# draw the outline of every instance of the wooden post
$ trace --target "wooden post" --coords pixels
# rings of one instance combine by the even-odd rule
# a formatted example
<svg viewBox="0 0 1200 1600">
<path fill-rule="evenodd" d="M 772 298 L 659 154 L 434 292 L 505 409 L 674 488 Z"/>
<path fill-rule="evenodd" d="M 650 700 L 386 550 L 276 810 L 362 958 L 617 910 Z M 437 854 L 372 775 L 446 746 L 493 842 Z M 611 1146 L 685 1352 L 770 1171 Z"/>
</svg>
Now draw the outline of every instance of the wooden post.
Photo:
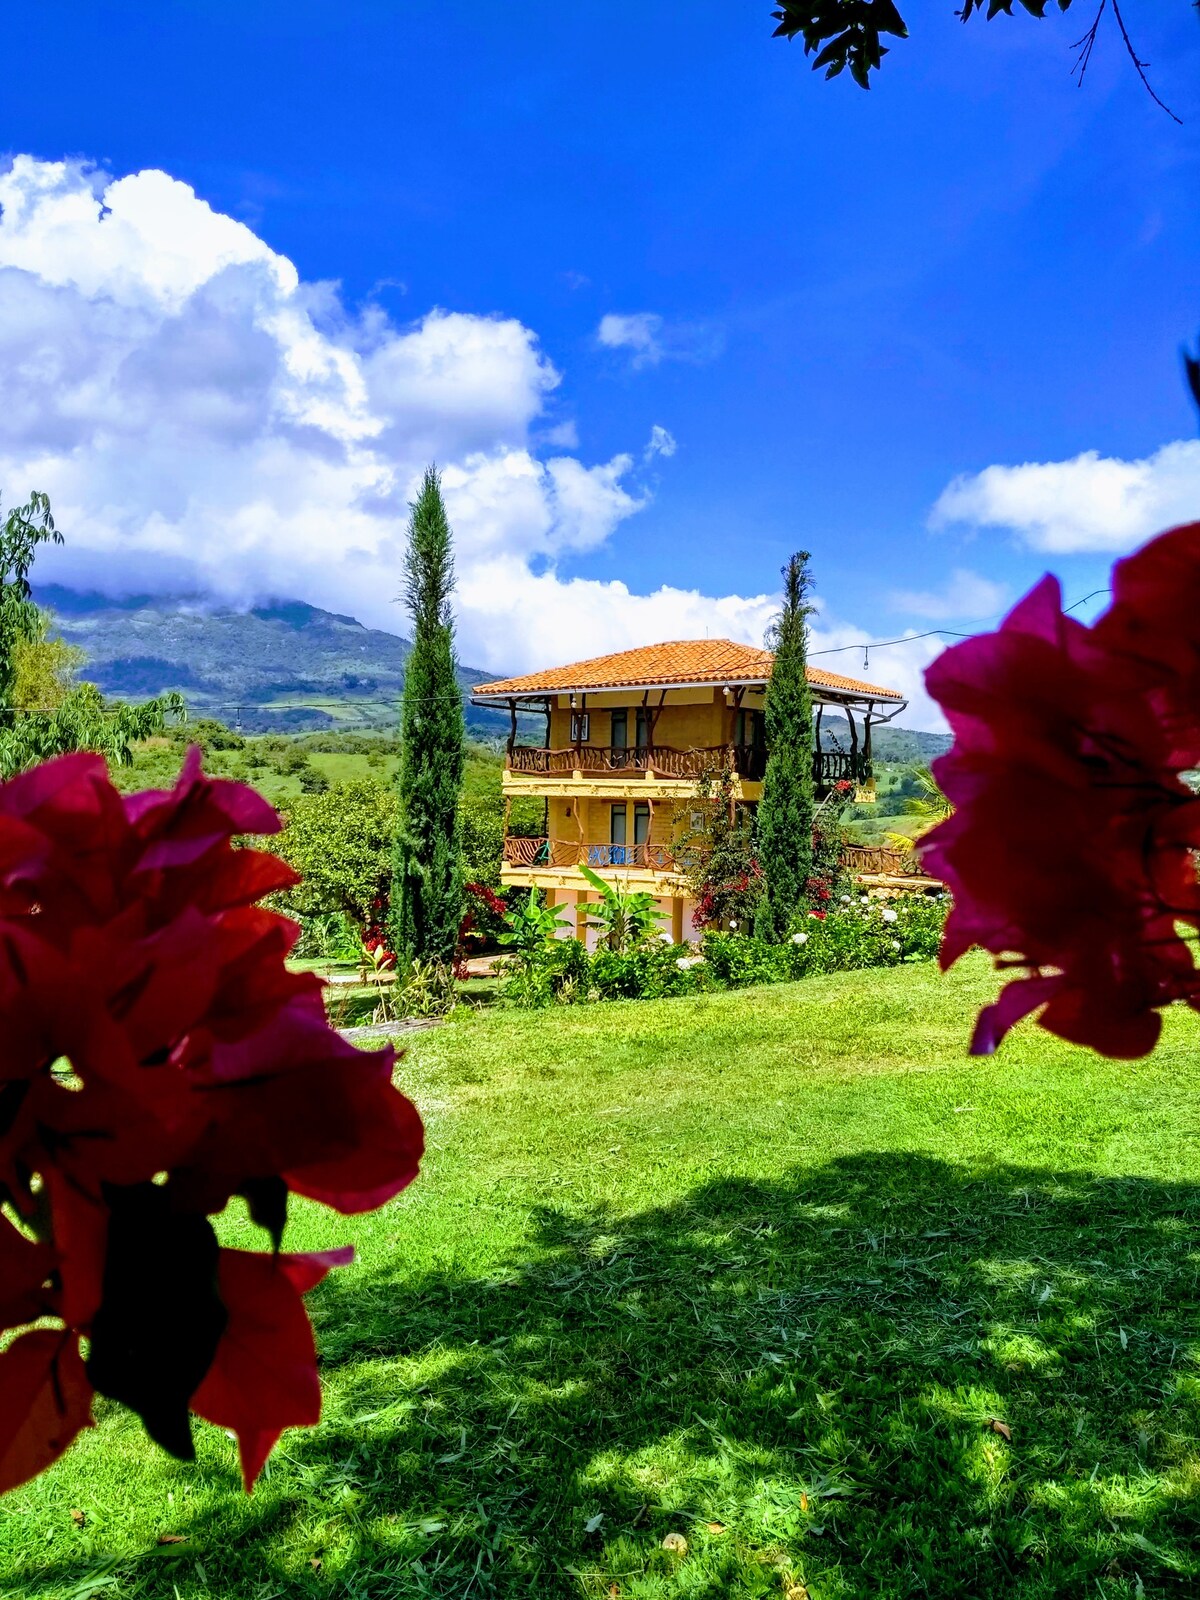
<svg viewBox="0 0 1200 1600">
<path fill-rule="evenodd" d="M 510 715 L 510 729 L 506 749 L 507 763 L 511 767 L 513 751 L 516 739 L 517 727 L 516 699 L 510 699 L 509 703 Z"/>
<path fill-rule="evenodd" d="M 683 898 L 677 895 L 672 901 L 672 942 L 677 945 L 683 943 Z"/>
<path fill-rule="evenodd" d="M 858 776 L 858 732 L 851 708 L 847 705 L 846 714 L 849 727 L 851 743 L 851 762 L 853 779 L 857 784 Z"/>
<path fill-rule="evenodd" d="M 815 725 L 814 740 L 814 781 L 819 785 L 823 779 L 822 754 L 822 719 L 824 702 L 818 701 Z"/>
<path fill-rule="evenodd" d="M 548 751 L 550 747 L 551 739 L 551 726 L 552 712 L 551 699 L 548 695 L 544 701 L 545 728 L 544 739 L 544 748 Z"/>
</svg>

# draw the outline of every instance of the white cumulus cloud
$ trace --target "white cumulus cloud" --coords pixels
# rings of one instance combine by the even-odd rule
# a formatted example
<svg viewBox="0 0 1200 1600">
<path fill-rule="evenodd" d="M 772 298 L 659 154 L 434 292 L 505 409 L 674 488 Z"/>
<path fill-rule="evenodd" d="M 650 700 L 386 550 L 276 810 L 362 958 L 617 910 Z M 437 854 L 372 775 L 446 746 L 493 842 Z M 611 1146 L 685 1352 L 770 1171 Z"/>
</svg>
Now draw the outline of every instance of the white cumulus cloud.
<svg viewBox="0 0 1200 1600">
<path fill-rule="evenodd" d="M 393 599 L 399 587 L 409 503 L 429 460 L 439 463 L 456 542 L 461 659 L 497 671 L 519 671 L 663 639 L 723 636 L 758 644 L 779 603 L 777 594 L 718 595 L 673 585 L 638 594 L 623 581 L 566 575 L 563 561 L 600 548 L 649 497 L 640 469 L 676 450 L 670 430 L 656 423 L 639 460 L 632 449 L 600 463 L 581 460 L 574 425 L 552 414 L 560 376 L 532 331 L 515 318 L 436 309 L 401 326 L 375 305 L 347 308 L 335 285 L 310 282 L 244 224 L 213 210 L 187 185 L 155 170 L 113 179 L 78 162 L 44 162 L 22 155 L 0 172 L 0 490 L 8 504 L 35 488 L 48 492 L 68 543 L 40 557 L 38 576 L 114 594 L 182 594 L 241 604 L 293 597 L 399 632 L 407 619 Z M 940 725 L 920 690 L 919 670 L 932 651 L 919 642 L 887 653 L 860 673 L 854 652 L 815 658 L 818 663 L 900 688 L 914 697 L 908 725 Z M 700 334 L 651 320 L 645 336 L 668 350 L 701 349 Z M 813 648 L 861 640 L 865 632 L 821 618 Z"/>
<path fill-rule="evenodd" d="M 40 576 L 112 592 L 187 593 L 237 603 L 294 596 L 399 632 L 406 620 L 396 604 L 409 502 L 427 461 L 439 463 L 456 536 L 461 654 L 468 661 L 506 671 L 682 632 L 724 631 L 758 641 L 765 613 L 761 600 L 674 590 L 632 596 L 624 583 L 565 579 L 557 568 L 566 554 L 598 549 L 648 498 L 632 452 L 595 464 L 580 459 L 574 425 L 545 415 L 560 376 L 531 330 L 514 318 L 434 309 L 402 326 L 374 306 L 352 311 L 334 285 L 309 282 L 247 226 L 210 208 L 189 186 L 157 170 L 112 179 L 78 162 L 45 162 L 21 155 L 0 173 L 0 364 L 6 392 L 0 414 L 0 487 L 9 503 L 36 487 L 49 493 L 69 543 L 43 557 Z M 644 459 L 671 454 L 674 439 L 657 425 Z"/>
<path fill-rule="evenodd" d="M 960 476 L 947 485 L 933 508 L 932 525 L 964 524 L 1009 530 L 1030 549 L 1059 554 L 1124 552 L 1171 525 L 1200 517 L 1200 440 L 1171 442 L 1143 459 L 1124 460 L 1089 451 L 1065 461 L 990 466 L 977 474 Z"/>
</svg>

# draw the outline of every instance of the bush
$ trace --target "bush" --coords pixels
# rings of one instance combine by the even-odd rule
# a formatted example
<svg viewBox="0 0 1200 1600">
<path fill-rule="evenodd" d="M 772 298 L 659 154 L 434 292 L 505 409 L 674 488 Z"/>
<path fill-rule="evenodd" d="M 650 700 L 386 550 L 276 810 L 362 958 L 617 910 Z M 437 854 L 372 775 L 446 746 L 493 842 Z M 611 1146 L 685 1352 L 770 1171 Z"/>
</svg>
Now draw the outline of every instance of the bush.
<svg viewBox="0 0 1200 1600">
<path fill-rule="evenodd" d="M 332 913 L 301 918 L 301 936 L 295 952 L 298 956 L 331 960 L 357 960 L 363 951 L 360 932 L 343 912 Z"/>
<path fill-rule="evenodd" d="M 891 966 L 936 957 L 949 902 L 943 897 L 902 896 L 892 902 L 844 893 L 827 912 L 804 915 L 781 944 L 745 933 L 711 930 L 704 935 L 699 956 L 691 946 L 653 941 L 623 952 L 602 948 L 590 957 L 579 940 L 571 938 L 547 939 L 514 967 L 503 994 L 508 1003 L 528 1008 L 593 998 L 602 1000 L 662 998 L 720 987 L 734 988 L 793 980 L 832 972 Z"/>
<path fill-rule="evenodd" d="M 570 1004 L 588 1000 L 589 994 L 589 957 L 584 943 L 576 938 L 554 938 L 545 941 L 540 947 L 517 956 L 503 991 L 503 998 L 509 1004 L 531 1009 L 554 1004 Z"/>
<path fill-rule="evenodd" d="M 713 932 L 705 934 L 702 948 L 712 977 L 733 987 L 788 980 L 837 971 L 896 966 L 907 960 L 928 960 L 936 956 L 947 909 L 945 898 L 904 896 L 893 902 L 843 894 L 826 913 L 812 913 L 800 919 L 782 944 L 776 945 L 750 936 Z"/>
<path fill-rule="evenodd" d="M 660 941 L 621 952 L 605 949 L 598 950 L 591 960 L 591 985 L 599 999 L 629 998 L 634 999 L 659 998 L 696 992 L 711 985 L 707 964 L 697 960 L 690 946 L 670 944 Z"/>
</svg>

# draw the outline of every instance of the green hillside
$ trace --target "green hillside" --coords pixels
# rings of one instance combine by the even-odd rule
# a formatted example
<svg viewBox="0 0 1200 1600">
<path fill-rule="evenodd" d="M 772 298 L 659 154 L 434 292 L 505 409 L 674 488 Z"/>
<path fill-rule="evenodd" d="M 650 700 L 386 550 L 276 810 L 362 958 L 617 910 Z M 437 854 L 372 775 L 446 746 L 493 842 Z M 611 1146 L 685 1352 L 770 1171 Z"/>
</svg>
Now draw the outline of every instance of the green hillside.
<svg viewBox="0 0 1200 1600">
<path fill-rule="evenodd" d="M 212 716 L 248 731 L 287 732 L 324 728 L 394 728 L 410 644 L 403 636 L 365 627 L 355 619 L 295 601 L 277 602 L 245 611 L 204 606 L 197 602 L 142 599 L 118 603 L 50 585 L 36 595 L 54 614 L 57 630 L 86 653 L 85 675 L 107 694 L 137 701 L 172 689 L 183 693 L 194 715 Z M 505 715 L 467 705 L 468 724 L 479 734 L 495 734 L 508 727 Z M 458 673 L 464 692 L 494 675 L 463 666 Z"/>
</svg>

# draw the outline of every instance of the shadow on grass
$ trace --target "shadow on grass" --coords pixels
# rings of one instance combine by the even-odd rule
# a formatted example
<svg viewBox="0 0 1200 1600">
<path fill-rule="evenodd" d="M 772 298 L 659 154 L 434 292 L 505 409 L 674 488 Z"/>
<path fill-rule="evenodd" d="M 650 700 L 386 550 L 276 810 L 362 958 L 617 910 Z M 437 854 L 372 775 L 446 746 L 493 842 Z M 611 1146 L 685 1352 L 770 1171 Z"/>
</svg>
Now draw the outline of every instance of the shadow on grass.
<svg viewBox="0 0 1200 1600">
<path fill-rule="evenodd" d="M 530 1246 L 493 1279 L 405 1276 L 402 1248 L 393 1271 L 335 1274 L 313 1299 L 331 1403 L 320 1431 L 290 1435 L 268 1483 L 248 1508 L 233 1492 L 185 1530 L 203 1563 L 122 1562 L 119 1593 L 157 1597 L 220 1595 L 721 1597 L 810 1592 L 814 1600 L 854 1596 L 1171 1596 L 1200 1593 L 1199 1187 L 1005 1167 L 978 1173 L 915 1155 L 865 1155 L 759 1182 L 717 1181 L 673 1205 L 628 1216 L 535 1211 Z M 27 1575 L 27 1595 L 69 1594 L 78 1569 Z M 661 1548 L 670 1531 L 688 1539 L 684 1558 Z"/>
</svg>

